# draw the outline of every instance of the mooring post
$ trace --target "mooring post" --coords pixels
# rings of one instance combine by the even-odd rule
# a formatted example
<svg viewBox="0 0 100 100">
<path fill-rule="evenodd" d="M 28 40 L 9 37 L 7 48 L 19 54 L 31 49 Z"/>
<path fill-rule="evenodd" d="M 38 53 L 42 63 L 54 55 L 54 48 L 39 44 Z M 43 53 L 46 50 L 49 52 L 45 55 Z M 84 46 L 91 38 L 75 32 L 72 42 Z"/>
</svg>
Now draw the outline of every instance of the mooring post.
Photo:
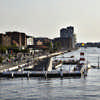
<svg viewBox="0 0 100 100">
<path fill-rule="evenodd" d="M 45 71 L 44 67 L 45 67 L 43 63 L 43 77 L 45 77 Z"/>
<path fill-rule="evenodd" d="M 29 80 L 30 75 L 29 70 L 27 73 L 27 77 Z"/>
<path fill-rule="evenodd" d="M 69 71 L 70 73 L 70 68 L 71 64 L 69 64 Z"/>
<path fill-rule="evenodd" d="M 98 70 L 99 68 L 99 55 L 98 57 Z"/>
<path fill-rule="evenodd" d="M 60 77 L 63 78 L 63 74 L 62 65 L 60 68 Z"/>
<path fill-rule="evenodd" d="M 45 77 L 47 80 L 47 71 L 45 71 Z"/>
<path fill-rule="evenodd" d="M 14 77 L 14 73 L 12 72 L 11 76 L 12 74 L 12 79 Z"/>
</svg>

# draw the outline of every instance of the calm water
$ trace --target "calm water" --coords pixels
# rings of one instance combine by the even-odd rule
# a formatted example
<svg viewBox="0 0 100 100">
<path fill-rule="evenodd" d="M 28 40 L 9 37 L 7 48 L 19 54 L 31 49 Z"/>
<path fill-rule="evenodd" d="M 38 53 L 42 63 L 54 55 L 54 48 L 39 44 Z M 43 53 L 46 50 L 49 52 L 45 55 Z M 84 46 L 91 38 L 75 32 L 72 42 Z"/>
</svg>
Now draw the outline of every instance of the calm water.
<svg viewBox="0 0 100 100">
<path fill-rule="evenodd" d="M 32 78 L 28 80 L 26 78 L 20 79 L 22 78 L 10 79 L 0 79 L 0 100 L 100 100 L 100 70 L 98 69 L 90 69 L 86 78 L 73 79 L 69 78 L 61 80 L 60 78 L 55 78 L 44 80 L 46 79 Z M 88 57 L 88 61 L 92 64 L 92 60 L 97 60 L 95 56 L 98 56 L 100 53 L 100 49 L 96 48 L 88 48 L 87 51 L 86 51 L 89 56 L 94 56 L 94 58 Z M 76 59 L 79 57 L 79 51 L 81 50 L 78 50 L 71 53 L 63 55 L 67 57 L 73 55 L 77 56 Z"/>
</svg>

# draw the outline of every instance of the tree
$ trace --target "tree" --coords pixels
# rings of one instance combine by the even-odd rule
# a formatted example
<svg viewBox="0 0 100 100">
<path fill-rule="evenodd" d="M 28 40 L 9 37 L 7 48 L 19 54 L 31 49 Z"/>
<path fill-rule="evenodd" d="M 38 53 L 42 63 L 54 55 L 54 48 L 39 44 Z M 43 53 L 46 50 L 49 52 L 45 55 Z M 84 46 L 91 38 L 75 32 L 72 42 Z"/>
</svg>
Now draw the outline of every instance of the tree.
<svg viewBox="0 0 100 100">
<path fill-rule="evenodd" d="M 48 47 L 49 50 L 52 50 L 52 42 L 49 42 Z"/>
<path fill-rule="evenodd" d="M 57 51 L 61 49 L 61 43 L 58 41 L 57 40 L 54 44 L 54 50 Z"/>
<path fill-rule="evenodd" d="M 77 41 L 76 37 L 76 34 L 73 34 L 74 40 L 75 45 Z"/>
</svg>

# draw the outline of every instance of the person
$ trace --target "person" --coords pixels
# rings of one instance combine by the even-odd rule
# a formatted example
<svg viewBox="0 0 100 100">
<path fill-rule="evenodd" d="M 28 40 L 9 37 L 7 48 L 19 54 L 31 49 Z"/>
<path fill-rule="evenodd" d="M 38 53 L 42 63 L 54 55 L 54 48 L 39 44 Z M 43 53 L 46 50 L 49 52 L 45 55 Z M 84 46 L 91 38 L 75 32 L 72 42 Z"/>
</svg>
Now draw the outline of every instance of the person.
<svg viewBox="0 0 100 100">
<path fill-rule="evenodd" d="M 60 68 L 60 73 L 61 79 L 63 76 L 63 74 L 61 66 Z"/>
<path fill-rule="evenodd" d="M 76 67 L 74 67 L 74 71 L 76 71 Z"/>
</svg>

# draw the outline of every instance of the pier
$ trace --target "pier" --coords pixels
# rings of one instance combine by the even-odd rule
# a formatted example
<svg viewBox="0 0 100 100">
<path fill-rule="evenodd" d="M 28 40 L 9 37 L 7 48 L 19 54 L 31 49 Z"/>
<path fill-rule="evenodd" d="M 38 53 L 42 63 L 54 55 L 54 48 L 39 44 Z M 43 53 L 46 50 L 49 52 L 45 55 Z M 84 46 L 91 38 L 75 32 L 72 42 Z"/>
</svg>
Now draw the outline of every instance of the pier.
<svg viewBox="0 0 100 100">
<path fill-rule="evenodd" d="M 42 77 L 46 78 L 44 77 L 50 78 L 54 78 L 67 77 L 81 77 L 81 73 L 79 72 L 71 72 L 65 71 L 61 72 L 63 73 L 63 76 L 62 76 L 60 71 L 50 71 L 52 72 L 45 71 L 41 72 L 43 71 L 33 71 L 29 72 L 25 71 L 21 72 L 15 72 L 11 71 L 13 72 L 6 72 L 0 73 L 0 77 L 14 78 L 23 77 L 27 77 L 25 78 L 30 77 Z"/>
<path fill-rule="evenodd" d="M 76 68 L 74 71 L 74 68 L 71 72 L 71 70 L 67 71 L 61 69 L 63 68 L 61 67 L 64 62 L 61 61 L 56 63 L 54 67 L 53 64 L 53 62 L 52 57 L 65 53 L 63 52 L 57 52 L 59 53 L 55 53 L 51 54 L 38 57 L 34 58 L 33 61 L 19 65 L 18 65 L 14 67 L 6 68 L 8 69 L 3 69 L 0 73 L 0 77 L 44 77 L 48 78 L 63 77 L 79 77 L 80 75 L 80 78 L 82 74 L 85 75 L 87 75 L 87 71 L 88 67 L 84 65 L 86 64 L 84 63 L 83 62 L 83 61 L 79 63 L 76 63 L 77 61 L 73 63 L 73 61 L 71 62 L 67 62 L 64 64 L 76 64 Z M 60 68 L 60 70 L 59 71 L 55 70 L 52 70 L 53 68 L 58 69 L 56 68 Z M 82 55 L 83 55 L 83 53 L 79 53 Z"/>
<path fill-rule="evenodd" d="M 67 52 L 69 51 L 65 51 L 61 52 L 53 53 L 50 54 L 37 57 L 33 58 L 33 61 L 31 61 L 27 63 L 27 61 L 23 62 L 19 64 L 10 65 L 6 65 L 2 66 L 1 64 L 0 68 L 0 72 L 6 71 L 10 70 L 9 71 L 18 69 L 18 66 L 22 66 L 21 67 L 33 65 L 34 61 L 37 62 L 40 60 L 44 59 L 45 58 L 50 58 L 58 55 L 63 54 L 66 52 Z"/>
</svg>

